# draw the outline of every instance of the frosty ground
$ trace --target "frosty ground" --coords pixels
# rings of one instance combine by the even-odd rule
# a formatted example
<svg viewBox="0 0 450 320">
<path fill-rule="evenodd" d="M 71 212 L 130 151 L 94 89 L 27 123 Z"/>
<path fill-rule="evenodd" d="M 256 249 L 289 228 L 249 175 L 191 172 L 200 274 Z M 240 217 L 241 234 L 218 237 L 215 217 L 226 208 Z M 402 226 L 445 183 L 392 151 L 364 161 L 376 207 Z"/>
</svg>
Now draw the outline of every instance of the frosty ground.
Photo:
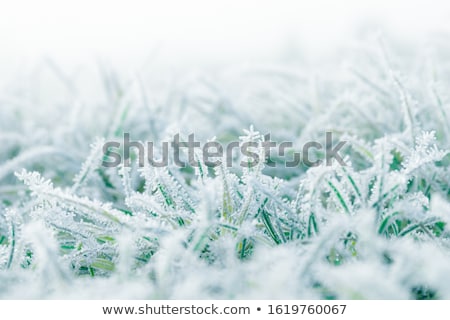
<svg viewBox="0 0 450 320">
<path fill-rule="evenodd" d="M 348 50 L 318 65 L 312 65 L 300 59 L 256 65 L 235 65 L 162 76 L 143 69 L 127 77 L 104 65 L 71 74 L 52 60 L 46 60 L 11 81 L 1 90 L 0 103 L 0 295 L 3 299 L 15 298 L 222 299 L 284 298 L 357 299 L 450 299 L 450 235 L 448 227 L 450 216 L 450 99 L 447 90 L 450 84 L 450 47 L 440 40 L 427 50 L 418 47 L 406 48 L 377 41 Z M 168 167 L 139 166 L 135 160 L 130 167 L 103 167 L 103 145 L 108 141 L 119 141 L 127 131 L 136 140 L 153 142 L 156 147 L 177 133 L 187 136 L 193 132 L 202 142 L 259 141 L 268 131 L 276 141 L 293 141 L 293 147 L 286 154 L 272 159 L 281 164 L 308 141 L 324 142 L 328 131 L 349 145 L 342 151 L 347 167 L 338 164 L 309 167 L 303 164 L 293 168 L 260 165 L 241 168 L 238 163 L 246 158 L 241 155 L 234 158 L 236 166 L 209 168 L 202 163 L 201 150 L 196 153 L 197 167 L 180 168 L 170 159 Z M 324 157 L 318 149 L 315 157 Z"/>
</svg>

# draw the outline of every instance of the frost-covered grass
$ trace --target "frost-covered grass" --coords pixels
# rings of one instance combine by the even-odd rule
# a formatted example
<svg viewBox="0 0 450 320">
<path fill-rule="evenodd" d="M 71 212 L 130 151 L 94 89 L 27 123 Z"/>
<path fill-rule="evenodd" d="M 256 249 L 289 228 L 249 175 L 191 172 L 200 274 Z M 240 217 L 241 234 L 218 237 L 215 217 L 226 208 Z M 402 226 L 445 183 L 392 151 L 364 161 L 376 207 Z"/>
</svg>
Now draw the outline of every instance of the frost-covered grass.
<svg viewBox="0 0 450 320">
<path fill-rule="evenodd" d="M 320 66 L 288 62 L 273 65 L 227 68 L 180 75 L 171 80 L 141 69 L 134 77 L 117 76 L 108 68 L 100 68 L 100 77 L 66 74 L 52 62 L 43 62 L 32 72 L 13 80 L 0 93 L 0 298 L 119 298 L 128 299 L 225 298 L 229 299 L 276 298 L 398 299 L 419 298 L 450 299 L 450 154 L 450 98 L 447 91 L 450 85 L 450 48 L 436 44 L 436 51 L 383 49 L 376 45 L 348 51 L 346 68 L 341 67 L 342 56 Z M 205 141 L 214 137 L 224 143 L 237 139 L 251 124 L 262 134 L 270 132 L 275 141 L 293 141 L 295 151 L 308 141 L 323 141 L 327 130 L 348 143 L 343 153 L 349 165 L 287 168 L 258 166 L 254 168 L 179 168 L 172 164 L 166 168 L 140 167 L 135 163 L 129 168 L 102 168 L 102 144 L 108 140 L 120 140 L 125 131 L 135 140 L 161 142 L 170 140 L 174 133 L 194 133 Z"/>
</svg>

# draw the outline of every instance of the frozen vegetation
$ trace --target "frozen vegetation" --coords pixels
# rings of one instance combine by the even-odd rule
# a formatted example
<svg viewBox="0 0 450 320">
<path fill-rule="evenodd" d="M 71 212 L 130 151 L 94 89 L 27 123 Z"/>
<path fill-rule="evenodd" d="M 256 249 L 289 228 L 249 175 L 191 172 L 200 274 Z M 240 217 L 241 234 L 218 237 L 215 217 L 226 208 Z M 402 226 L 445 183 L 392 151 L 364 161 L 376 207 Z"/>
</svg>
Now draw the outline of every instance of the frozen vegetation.
<svg viewBox="0 0 450 320">
<path fill-rule="evenodd" d="M 143 69 L 130 76 L 114 74 L 114 67 L 83 68 L 72 74 L 49 59 L 9 81 L 0 92 L 0 298 L 16 298 L 223 299 L 285 298 L 388 299 L 450 299 L 450 95 L 450 48 L 446 39 L 437 39 L 429 48 L 385 45 L 380 40 L 348 49 L 318 66 L 294 57 L 273 64 L 218 67 L 171 76 Z M 234 158 L 236 166 L 211 168 L 201 165 L 201 152 L 195 153 L 201 167 L 178 168 L 171 159 L 168 167 L 139 166 L 107 168 L 102 166 L 104 141 L 120 141 L 127 131 L 133 140 L 153 141 L 157 147 L 178 133 L 185 137 L 192 132 L 203 142 L 214 138 L 221 143 L 262 139 L 256 134 L 248 131 L 251 125 L 262 135 L 270 132 L 274 141 L 293 141 L 294 147 L 283 157 L 274 157 L 277 168 L 262 165 L 250 168 L 239 168 L 240 157 Z M 309 141 L 324 142 L 326 131 L 331 131 L 336 139 L 347 142 L 341 153 L 348 165 L 283 168 L 283 161 Z"/>
</svg>

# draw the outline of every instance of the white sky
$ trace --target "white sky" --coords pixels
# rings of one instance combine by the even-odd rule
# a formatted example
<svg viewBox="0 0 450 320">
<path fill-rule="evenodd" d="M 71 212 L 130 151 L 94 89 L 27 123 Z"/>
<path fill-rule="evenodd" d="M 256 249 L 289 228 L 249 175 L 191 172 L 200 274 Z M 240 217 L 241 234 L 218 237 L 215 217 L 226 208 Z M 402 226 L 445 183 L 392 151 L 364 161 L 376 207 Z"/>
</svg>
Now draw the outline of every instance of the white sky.
<svg viewBox="0 0 450 320">
<path fill-rule="evenodd" d="M 406 37 L 419 37 L 431 30 L 450 30 L 450 1 L 395 1 L 361 1 L 316 0 L 298 1 L 288 0 L 266 1 L 255 1 L 233 0 L 223 1 L 203 0 L 120 1 L 112 0 L 101 1 L 87 0 L 68 1 L 58 0 L 34 0 L 30 1 L 12 0 L 0 0 L 0 66 L 5 70 L 12 65 L 35 60 L 43 56 L 50 56 L 59 62 L 79 63 L 97 57 L 105 58 L 114 63 L 130 63 L 143 60 L 153 53 L 163 62 L 171 64 L 188 61 L 220 62 L 256 56 L 269 57 L 290 41 L 300 44 L 311 52 L 320 53 L 327 52 L 350 37 L 355 30 L 355 25 L 366 22 L 373 26 L 385 26 Z"/>
</svg>

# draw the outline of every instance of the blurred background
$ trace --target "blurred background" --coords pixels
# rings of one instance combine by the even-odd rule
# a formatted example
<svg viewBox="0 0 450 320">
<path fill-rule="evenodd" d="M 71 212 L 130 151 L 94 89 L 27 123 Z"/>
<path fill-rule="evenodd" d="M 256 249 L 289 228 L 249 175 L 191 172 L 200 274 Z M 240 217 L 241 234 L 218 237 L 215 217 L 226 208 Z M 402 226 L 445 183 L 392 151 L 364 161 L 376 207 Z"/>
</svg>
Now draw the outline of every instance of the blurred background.
<svg viewBox="0 0 450 320">
<path fill-rule="evenodd" d="M 0 8 L 0 59 L 1 79 L 9 78 L 25 67 L 33 67 L 43 59 L 50 57 L 60 65 L 73 68 L 100 60 L 106 61 L 116 68 L 128 72 L 148 66 L 148 64 L 173 68 L 186 67 L 192 68 L 237 63 L 261 63 L 292 58 L 316 61 L 355 40 L 367 37 L 367 33 L 380 32 L 408 41 L 425 45 L 430 31 L 444 33 L 450 30 L 450 4 L 446 1 L 405 0 L 375 1 L 329 1 L 325 0 L 305 1 L 284 0 L 274 1 L 210 1 L 204 0 L 182 1 L 141 1 L 137 0 L 119 1 L 115 0 L 99 1 L 80 0 L 76 1 L 43 0 L 39 1 L 2 1 Z"/>
</svg>

